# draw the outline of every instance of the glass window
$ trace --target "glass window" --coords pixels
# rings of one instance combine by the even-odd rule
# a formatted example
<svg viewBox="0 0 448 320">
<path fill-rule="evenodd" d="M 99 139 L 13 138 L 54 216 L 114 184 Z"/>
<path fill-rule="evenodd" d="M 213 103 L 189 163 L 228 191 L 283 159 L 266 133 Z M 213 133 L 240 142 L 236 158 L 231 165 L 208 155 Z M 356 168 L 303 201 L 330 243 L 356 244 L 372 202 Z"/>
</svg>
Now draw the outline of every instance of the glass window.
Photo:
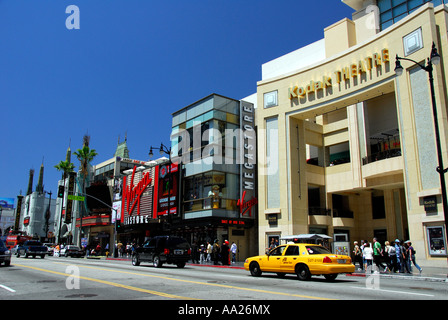
<svg viewBox="0 0 448 320">
<path fill-rule="evenodd" d="M 213 209 L 218 209 L 237 210 L 237 201 L 239 197 L 238 191 L 239 175 L 215 171 L 205 173 L 186 178 L 184 186 L 184 211 L 195 211 Z"/>
<path fill-rule="evenodd" d="M 392 6 L 395 7 L 399 5 L 404 3 L 405 5 L 406 1 L 407 0 L 392 0 Z"/>
<path fill-rule="evenodd" d="M 271 251 L 270 251 L 269 255 L 274 256 L 281 256 L 286 247 L 287 246 L 280 246 L 278 247 L 277 247 Z"/>
<path fill-rule="evenodd" d="M 427 227 L 427 240 L 429 248 L 429 254 L 432 255 L 438 255 L 443 256 L 447 255 L 446 246 L 445 231 L 443 226 L 438 226 L 434 227 Z"/>
<path fill-rule="evenodd" d="M 299 250 L 299 246 L 295 245 L 290 245 L 287 249 L 285 253 L 285 255 L 300 255 Z"/>
<path fill-rule="evenodd" d="M 402 19 L 426 3 L 431 2 L 433 3 L 435 7 L 444 3 L 447 3 L 448 0 L 432 0 L 434 1 L 426 0 L 378 0 L 377 4 L 380 11 L 381 29 L 383 30 Z"/>
<path fill-rule="evenodd" d="M 264 108 L 268 108 L 273 107 L 278 105 L 278 91 L 273 91 L 264 94 Z"/>
<path fill-rule="evenodd" d="M 385 12 L 387 10 L 391 9 L 392 5 L 391 7 L 391 0 L 378 0 L 378 6 L 380 10 L 380 12 Z"/>
<path fill-rule="evenodd" d="M 331 252 L 327 249 L 323 247 L 319 246 L 306 246 L 306 249 L 310 255 L 317 254 L 331 254 Z"/>
<path fill-rule="evenodd" d="M 280 189 L 279 166 L 279 153 L 278 146 L 279 142 L 278 135 L 278 118 L 271 118 L 266 120 L 266 153 L 267 173 L 266 171 L 267 179 L 267 208 L 280 208 Z"/>
</svg>

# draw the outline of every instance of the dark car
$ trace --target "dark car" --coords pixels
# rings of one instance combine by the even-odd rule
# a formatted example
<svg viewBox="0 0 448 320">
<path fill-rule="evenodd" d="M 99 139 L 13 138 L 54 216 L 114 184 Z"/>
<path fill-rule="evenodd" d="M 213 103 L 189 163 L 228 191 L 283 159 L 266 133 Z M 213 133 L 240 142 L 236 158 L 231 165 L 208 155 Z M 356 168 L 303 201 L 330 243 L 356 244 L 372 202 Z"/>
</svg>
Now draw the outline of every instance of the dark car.
<svg viewBox="0 0 448 320">
<path fill-rule="evenodd" d="M 142 262 L 152 262 L 155 267 L 161 267 L 164 263 L 177 265 L 177 267 L 182 268 L 186 265 L 186 263 L 191 257 L 191 249 L 189 243 L 183 238 L 175 236 L 157 236 L 142 244 L 144 245 L 135 249 L 132 259 L 132 264 L 137 267 Z"/>
<path fill-rule="evenodd" d="M 66 257 L 70 256 L 71 257 L 83 257 L 84 255 L 84 251 L 81 250 L 78 246 L 72 245 L 66 245 L 61 251 L 61 255 Z"/>
<path fill-rule="evenodd" d="M 9 266 L 11 262 L 11 253 L 2 240 L 0 240 L 0 264 L 5 262 L 5 266 Z"/>
</svg>

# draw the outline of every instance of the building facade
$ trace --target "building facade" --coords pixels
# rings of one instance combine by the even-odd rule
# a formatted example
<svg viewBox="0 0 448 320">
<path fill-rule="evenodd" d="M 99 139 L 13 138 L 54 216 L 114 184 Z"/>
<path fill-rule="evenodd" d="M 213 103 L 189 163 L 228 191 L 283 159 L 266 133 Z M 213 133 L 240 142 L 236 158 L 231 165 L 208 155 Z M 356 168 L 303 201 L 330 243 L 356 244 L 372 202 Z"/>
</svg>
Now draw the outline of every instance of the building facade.
<svg viewBox="0 0 448 320">
<path fill-rule="evenodd" d="M 443 63 L 434 67 L 435 90 L 443 157 L 447 159 L 447 136 L 448 132 L 446 100 L 448 48 L 448 8 L 428 3 L 412 6 L 415 1 L 376 1 L 346 0 L 342 2 L 354 8 L 353 20 L 344 19 L 326 28 L 323 39 L 263 65 L 262 80 L 258 82 L 257 94 L 258 104 L 256 122 L 258 134 L 259 253 L 264 252 L 271 239 L 294 234 L 323 233 L 332 236 L 345 235 L 349 242 L 376 237 L 381 241 L 411 240 L 422 265 L 446 265 L 446 233 L 439 175 L 435 169 L 438 165 L 430 89 L 427 72 L 410 62 L 403 61 L 404 73 L 400 78 L 394 73 L 396 55 L 424 63 L 431 53 L 432 43 L 438 48 Z"/>
<path fill-rule="evenodd" d="M 178 111 L 173 114 L 171 143 L 173 161 L 179 164 L 181 172 L 181 184 L 179 210 L 183 225 L 176 230 L 192 243 L 204 244 L 218 240 L 220 244 L 225 240 L 236 243 L 239 249 L 237 259 L 241 260 L 256 252 L 257 225 L 256 220 L 257 205 L 256 184 L 256 148 L 255 111 L 254 105 L 249 102 L 236 100 L 216 94 L 212 94 Z"/>
</svg>

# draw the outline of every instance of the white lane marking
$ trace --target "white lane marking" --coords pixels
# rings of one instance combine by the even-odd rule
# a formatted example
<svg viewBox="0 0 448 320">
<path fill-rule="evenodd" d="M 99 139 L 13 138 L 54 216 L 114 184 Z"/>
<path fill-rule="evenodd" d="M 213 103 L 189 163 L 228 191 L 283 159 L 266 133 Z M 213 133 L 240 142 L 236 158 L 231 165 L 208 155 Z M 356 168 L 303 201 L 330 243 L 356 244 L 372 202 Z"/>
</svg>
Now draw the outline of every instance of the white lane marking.
<svg viewBox="0 0 448 320">
<path fill-rule="evenodd" d="M 0 284 L 0 288 L 2 288 L 13 293 L 17 292 L 15 290 L 8 287 Z"/>
<path fill-rule="evenodd" d="M 352 288 L 358 289 L 362 289 L 369 290 L 378 291 L 394 293 L 406 294 L 413 295 L 418 295 L 423 296 L 434 297 L 434 295 L 426 294 L 416 293 L 401 291 L 390 290 L 380 289 L 368 288 L 362 287 L 358 287 L 352 286 Z"/>
</svg>

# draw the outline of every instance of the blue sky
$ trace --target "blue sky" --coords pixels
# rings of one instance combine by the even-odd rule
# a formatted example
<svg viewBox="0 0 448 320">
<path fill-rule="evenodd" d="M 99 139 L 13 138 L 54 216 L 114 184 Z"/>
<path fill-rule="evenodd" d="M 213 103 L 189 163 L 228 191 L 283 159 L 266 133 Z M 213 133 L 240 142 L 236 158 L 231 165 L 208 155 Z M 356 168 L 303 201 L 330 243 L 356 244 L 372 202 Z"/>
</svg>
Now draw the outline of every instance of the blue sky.
<svg viewBox="0 0 448 320">
<path fill-rule="evenodd" d="M 40 164 L 44 161 L 44 189 L 56 195 L 57 181 L 61 175 L 53 166 L 64 159 L 70 140 L 72 152 L 81 147 L 83 135 L 87 133 L 91 136 L 91 145 L 98 153 L 93 165 L 113 157 L 119 136 L 123 141 L 126 131 L 131 159 L 148 160 L 148 152 L 151 145 L 169 144 L 172 113 L 212 93 L 218 93 L 238 100 L 256 92 L 256 84 L 261 78 L 261 64 L 323 38 L 323 29 L 345 17 L 351 18 L 353 10 L 338 0 L 308 1 L 286 0 L 180 0 L 162 1 L 140 0 L 0 0 L 0 106 L 1 114 L 0 197 L 15 198 L 21 192 L 26 194 L 29 170 L 35 169 L 33 189 L 37 183 Z M 76 5 L 80 12 L 80 29 L 67 30 L 65 22 L 69 15 L 65 12 L 68 5 Z M 78 167 L 79 161 L 73 156 L 71 161 Z"/>
</svg>

